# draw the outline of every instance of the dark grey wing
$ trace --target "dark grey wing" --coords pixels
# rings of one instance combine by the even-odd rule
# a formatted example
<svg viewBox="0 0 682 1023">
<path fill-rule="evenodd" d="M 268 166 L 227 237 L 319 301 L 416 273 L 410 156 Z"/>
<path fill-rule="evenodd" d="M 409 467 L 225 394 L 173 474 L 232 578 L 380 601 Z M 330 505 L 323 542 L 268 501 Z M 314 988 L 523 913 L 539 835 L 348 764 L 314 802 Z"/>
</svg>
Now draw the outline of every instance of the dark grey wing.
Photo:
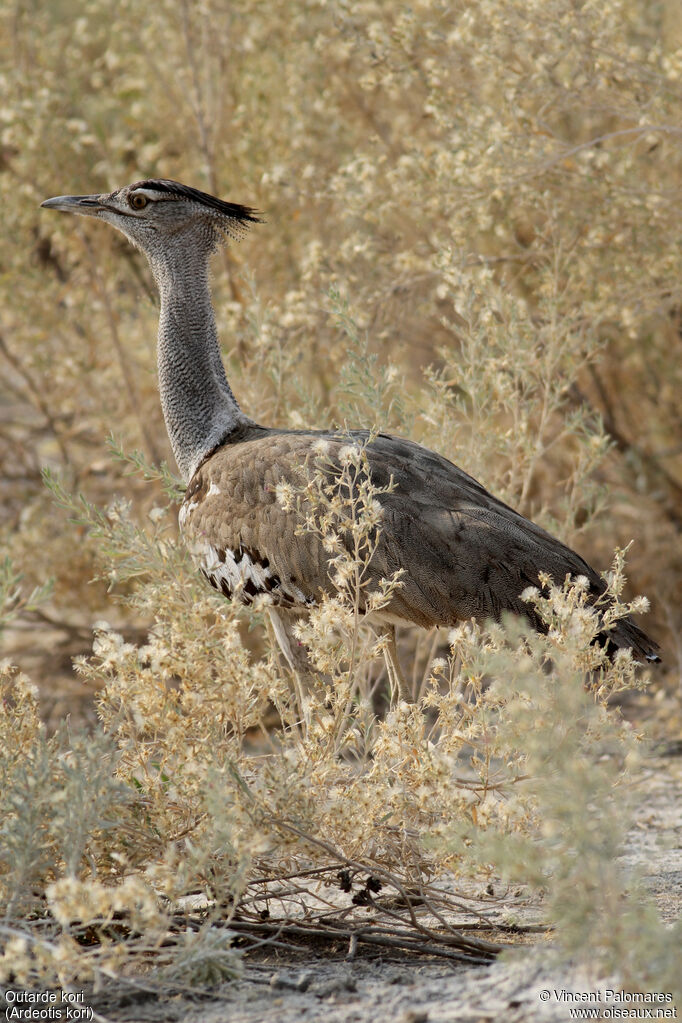
<svg viewBox="0 0 682 1023">
<path fill-rule="evenodd" d="M 386 575 L 405 567 L 404 585 L 396 599 L 395 613 L 423 625 L 449 625 L 467 618 L 498 620 L 504 610 L 527 617 L 535 628 L 542 628 L 531 606 L 519 597 L 528 586 L 539 586 L 539 572 L 547 573 L 559 584 L 568 576 L 586 576 L 594 599 L 605 590 L 604 581 L 583 558 L 556 538 L 490 494 L 483 486 L 448 460 L 412 442 L 380 434 L 368 449 L 372 476 L 377 486 L 385 486 L 392 475 L 397 485 L 395 491 L 382 497 L 385 516 L 377 569 Z M 630 619 L 626 619 L 608 636 L 615 646 L 629 646 L 645 656 L 655 654 L 655 646 Z"/>
</svg>

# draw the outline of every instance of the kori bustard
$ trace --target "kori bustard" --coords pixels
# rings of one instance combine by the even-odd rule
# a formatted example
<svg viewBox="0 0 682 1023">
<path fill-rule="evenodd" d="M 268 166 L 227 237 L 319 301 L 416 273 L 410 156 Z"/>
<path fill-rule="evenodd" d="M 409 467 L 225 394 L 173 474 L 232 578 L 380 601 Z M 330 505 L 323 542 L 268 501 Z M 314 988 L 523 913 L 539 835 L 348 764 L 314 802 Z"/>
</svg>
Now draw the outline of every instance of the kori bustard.
<svg viewBox="0 0 682 1023">
<path fill-rule="evenodd" d="M 316 532 L 300 533 L 297 515 L 277 502 L 277 485 L 289 481 L 300 487 L 300 470 L 320 440 L 326 441 L 327 459 L 337 460 L 350 435 L 333 431 L 264 428 L 243 413 L 229 385 L 221 357 L 209 288 L 208 259 L 223 240 L 239 237 L 258 217 L 252 208 L 224 201 L 175 181 L 151 179 L 137 182 L 108 194 L 49 198 L 42 206 L 102 219 L 124 233 L 147 256 L 162 299 L 158 332 L 158 376 L 163 413 L 176 462 L 187 487 L 179 518 L 183 535 L 209 582 L 226 596 L 251 602 L 257 594 L 269 594 L 277 638 L 291 663 L 296 659 L 277 609 L 307 610 L 326 592 L 334 592 L 328 568 L 330 556 Z M 601 578 L 578 554 L 486 491 L 483 486 L 445 458 L 409 440 L 378 433 L 365 447 L 371 481 L 382 490 L 393 480 L 395 487 L 382 495 L 381 531 L 370 569 L 374 584 L 403 569 L 402 581 L 383 612 L 385 623 L 413 623 L 422 627 L 449 626 L 466 619 L 498 619 L 505 610 L 524 616 L 541 629 L 532 607 L 519 596 L 529 586 L 537 585 L 540 571 L 562 583 L 566 576 L 586 576 L 593 600 L 605 590 Z M 655 643 L 628 617 L 601 639 L 612 649 L 631 647 L 635 655 L 657 660 Z M 367 444 L 367 432 L 352 432 L 350 443 Z"/>
</svg>

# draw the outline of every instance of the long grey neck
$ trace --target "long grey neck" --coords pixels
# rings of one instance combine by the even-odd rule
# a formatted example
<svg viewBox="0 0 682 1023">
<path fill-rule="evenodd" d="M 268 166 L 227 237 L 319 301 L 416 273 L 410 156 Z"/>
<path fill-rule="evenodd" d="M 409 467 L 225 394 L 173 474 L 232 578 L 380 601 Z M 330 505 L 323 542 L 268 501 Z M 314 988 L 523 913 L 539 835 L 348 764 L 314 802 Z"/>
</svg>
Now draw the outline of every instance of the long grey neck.
<svg viewBox="0 0 682 1023">
<path fill-rule="evenodd" d="M 200 463 L 232 428 L 248 419 L 241 411 L 227 380 L 220 353 L 208 281 L 208 253 L 184 244 L 181 251 L 150 255 L 150 263 L 159 288 L 161 303 L 157 351 L 160 394 L 167 431 L 179 470 L 185 481 L 190 479 Z"/>
</svg>

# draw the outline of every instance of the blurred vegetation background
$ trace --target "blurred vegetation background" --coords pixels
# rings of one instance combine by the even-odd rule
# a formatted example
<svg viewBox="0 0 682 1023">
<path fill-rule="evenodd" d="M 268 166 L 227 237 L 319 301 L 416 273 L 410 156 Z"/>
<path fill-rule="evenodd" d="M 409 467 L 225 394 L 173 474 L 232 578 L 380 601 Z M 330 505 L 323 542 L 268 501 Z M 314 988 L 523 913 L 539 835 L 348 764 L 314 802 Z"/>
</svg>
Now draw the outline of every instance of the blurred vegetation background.
<svg viewBox="0 0 682 1023">
<path fill-rule="evenodd" d="M 171 457 L 157 395 L 155 363 L 156 297 L 143 257 L 107 228 L 38 210 L 41 199 L 57 194 L 107 191 L 143 177 L 171 177 L 263 211 L 267 222 L 215 261 L 214 294 L 228 374 L 241 404 L 256 420 L 273 425 L 379 425 L 439 449 L 501 496 L 578 548 L 599 569 L 609 566 L 614 548 L 635 540 L 628 557 L 631 593 L 646 593 L 653 604 L 646 626 L 662 645 L 669 691 L 678 685 L 682 658 L 682 256 L 679 212 L 682 198 L 682 21 L 677 0 L 458 0 L 354 0 L 162 0 L 158 3 L 6 0 L 1 9 L 0 198 L 4 223 L 0 276 L 0 542 L 14 569 L 5 568 L 8 596 L 15 609 L 5 649 L 41 685 L 47 717 L 88 714 L 89 695 L 72 674 L 72 656 L 91 650 L 93 624 L 104 616 L 130 636 L 143 636 L 147 622 L 114 605 L 96 576 L 93 543 L 54 504 L 40 477 L 44 465 L 104 507 L 121 494 L 144 516 L 161 498 L 160 486 L 129 475 L 106 447 L 107 436 L 157 462 Z M 47 600 L 29 596 L 50 579 L 55 582 Z"/>
</svg>

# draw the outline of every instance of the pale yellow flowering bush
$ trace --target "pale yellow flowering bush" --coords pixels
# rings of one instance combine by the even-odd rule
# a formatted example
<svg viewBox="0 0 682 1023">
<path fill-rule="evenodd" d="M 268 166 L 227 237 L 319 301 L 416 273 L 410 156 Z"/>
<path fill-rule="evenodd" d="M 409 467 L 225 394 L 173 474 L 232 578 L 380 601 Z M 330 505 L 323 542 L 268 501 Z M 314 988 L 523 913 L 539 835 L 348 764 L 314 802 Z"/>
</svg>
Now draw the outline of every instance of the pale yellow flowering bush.
<svg viewBox="0 0 682 1023">
<path fill-rule="evenodd" d="M 612 969 L 619 949 L 602 941 L 606 901 L 582 916 L 567 911 L 582 883 L 589 902 L 592 872 L 617 852 L 622 829 L 595 843 L 589 814 L 622 775 L 616 761 L 601 769 L 596 754 L 605 740 L 624 758 L 633 744 L 606 711 L 609 696 L 636 683 L 635 664 L 628 652 L 611 659 L 592 640 L 603 625 L 633 611 L 618 599 L 624 583 L 622 554 L 615 560 L 605 613 L 586 607 L 583 581 L 526 592 L 549 628 L 545 638 L 511 622 L 484 630 L 468 624 L 451 631 L 448 658 L 433 659 L 414 702 L 406 702 L 395 686 L 385 713 L 378 713 L 374 697 L 385 683 L 381 663 L 384 641 L 371 622 L 400 580 L 385 580 L 371 593 L 366 583 L 381 524 L 379 494 L 367 476 L 365 444 L 350 440 L 334 465 L 322 441 L 296 487 L 281 488 L 279 498 L 299 519 L 302 529 L 316 529 L 334 555 L 329 572 L 336 589 L 296 630 L 310 651 L 311 672 L 303 678 L 286 670 L 272 649 L 262 655 L 247 651 L 240 634 L 239 619 L 254 615 L 206 591 L 167 529 L 167 512 L 153 515 L 151 533 L 135 524 L 126 504 L 102 512 L 81 497 L 71 498 L 51 479 L 51 490 L 96 539 L 104 578 L 127 585 L 126 606 L 153 616 L 147 641 L 136 644 L 101 624 L 90 657 L 79 660 L 79 672 L 104 683 L 98 702 L 101 724 L 90 737 L 46 736 L 26 680 L 7 676 L 2 718 L 3 825 L 0 847 L 0 872 L 5 918 L 13 921 L 1 968 L 35 983 L 74 982 L 128 974 L 153 959 L 152 983 L 208 984 L 239 972 L 239 958 L 230 934 L 278 913 L 273 927 L 316 919 L 315 906 L 344 908 L 371 906 L 381 914 L 381 890 L 418 893 L 429 907 L 433 883 L 454 872 L 506 872 L 552 891 L 553 920 L 565 945 Z M 648 908 L 648 939 L 664 947 L 668 935 Z M 496 947 L 478 940 L 469 950 L 488 955 Z M 584 835 L 572 822 L 582 812 Z M 579 865 L 589 853 L 589 871 Z"/>
<path fill-rule="evenodd" d="M 572 919 L 566 892 L 586 881 L 565 866 L 586 841 L 593 862 L 609 861 L 616 846 L 590 845 L 589 835 L 553 848 L 543 829 L 572 827 L 587 798 L 619 779 L 595 766 L 605 699 L 636 681 L 627 654 L 610 663 L 590 640 L 598 627 L 580 584 L 530 595 L 550 630 L 547 638 L 463 626 L 448 637 L 416 632 L 398 636 L 413 703 L 386 694 L 385 638 L 360 620 L 358 596 L 377 528 L 376 494 L 362 492 L 360 506 L 341 504 L 313 464 L 300 490 L 278 496 L 292 508 L 306 506 L 301 527 L 320 530 L 334 553 L 336 590 L 296 630 L 310 650 L 310 677 L 294 678 L 273 647 L 265 606 L 247 614 L 204 589 L 175 538 L 176 487 L 155 385 L 155 293 L 142 257 L 112 231 L 38 211 L 47 195 L 101 191 L 147 176 L 176 178 L 263 210 L 267 223 L 216 259 L 212 285 L 229 378 L 245 410 L 265 424 L 364 427 L 401 432 L 442 452 L 518 508 L 578 547 L 599 568 L 635 538 L 629 557 L 634 592 L 648 592 L 652 626 L 673 672 L 680 656 L 680 263 L 681 41 L 676 0 L 101 0 L 7 7 L 1 12 L 0 196 L 5 242 L 0 282 L 0 623 L 9 659 L 20 667 L 3 669 L 0 894 L 6 919 L 0 970 L 17 984 L 121 974 L 152 958 L 164 982 L 209 983 L 235 974 L 235 912 L 265 914 L 272 904 L 286 918 L 308 912 L 286 878 L 323 878 L 309 898 L 330 899 L 337 870 L 348 870 L 360 903 L 374 898 L 377 879 L 402 896 L 447 871 L 508 869 L 537 849 L 533 880 L 557 879 L 551 913 L 558 927 L 593 954 L 586 932 L 618 910 L 615 899 Z M 552 762 L 571 799 L 561 819 L 553 793 L 519 778 L 540 777 L 555 720 L 576 711 L 580 725 L 566 739 L 579 755 Z M 57 726 L 81 682 L 101 691 L 90 739 Z M 43 701 L 64 690 L 61 711 L 42 724 L 38 697 L 21 668 L 37 681 Z M 197 932 L 179 926 L 187 899 L 204 898 Z M 356 529 L 354 550 L 336 551 L 338 529 Z M 104 443 L 141 451 L 127 462 L 110 458 Z M 651 915 L 645 928 L 650 949 L 665 944 Z M 340 474 L 363 474 L 352 447 Z M 46 466 L 61 480 L 51 494 L 40 472 Z M 612 594 L 622 595 L 622 564 L 617 560 Z M 370 597 L 378 609 L 399 578 Z M 472 824 L 491 845 L 475 849 Z"/>
</svg>

